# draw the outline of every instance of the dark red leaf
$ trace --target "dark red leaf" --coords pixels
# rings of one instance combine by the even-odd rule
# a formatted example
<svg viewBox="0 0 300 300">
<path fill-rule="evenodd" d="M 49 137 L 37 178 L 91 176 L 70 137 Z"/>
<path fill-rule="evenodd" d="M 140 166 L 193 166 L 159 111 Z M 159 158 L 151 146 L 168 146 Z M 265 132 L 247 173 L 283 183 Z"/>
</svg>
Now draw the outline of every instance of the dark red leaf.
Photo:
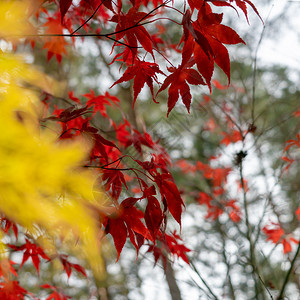
<svg viewBox="0 0 300 300">
<path fill-rule="evenodd" d="M 163 220 L 163 216 L 160 205 L 159 201 L 153 196 L 149 196 L 147 197 L 148 203 L 145 212 L 145 216 L 144 216 L 147 227 L 153 239 L 154 241 L 160 228 L 160 227 Z"/>
<path fill-rule="evenodd" d="M 60 5 L 61 19 L 61 23 L 63 23 L 63 20 L 65 15 L 69 9 L 72 3 L 72 0 L 60 0 Z"/>
<path fill-rule="evenodd" d="M 67 260 L 68 257 L 69 256 L 61 254 L 63 255 L 59 255 L 59 258 L 68 277 L 68 278 L 70 277 L 72 272 L 72 268 L 73 268 L 86 277 L 87 277 L 87 275 L 83 267 L 77 264 L 72 263 Z"/>
<path fill-rule="evenodd" d="M 161 174 L 163 175 L 158 175 L 155 177 L 155 181 L 157 184 L 159 188 L 162 198 L 165 198 L 167 205 L 168 208 L 170 212 L 176 221 L 181 225 L 181 220 L 182 208 L 184 205 L 183 200 L 182 202 L 181 196 L 177 187 L 173 181 L 171 175 L 169 174 Z"/>
<path fill-rule="evenodd" d="M 156 63 L 152 63 L 139 60 L 140 59 L 135 59 L 134 64 L 126 69 L 126 70 L 122 77 L 115 82 L 111 87 L 122 82 L 125 82 L 134 79 L 133 87 L 134 93 L 134 100 L 133 104 L 135 104 L 136 99 L 145 84 L 145 83 L 149 86 L 152 96 L 153 100 L 155 101 L 153 93 L 153 80 L 157 82 L 157 75 L 155 74 L 164 74 L 159 68 L 159 67 Z"/>
</svg>

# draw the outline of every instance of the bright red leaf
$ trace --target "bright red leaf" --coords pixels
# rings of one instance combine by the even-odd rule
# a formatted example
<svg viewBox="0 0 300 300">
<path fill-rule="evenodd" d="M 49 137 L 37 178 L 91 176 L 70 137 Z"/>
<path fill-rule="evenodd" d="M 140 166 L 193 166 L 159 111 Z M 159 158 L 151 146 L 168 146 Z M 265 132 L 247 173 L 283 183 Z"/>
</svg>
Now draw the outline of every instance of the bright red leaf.
<svg viewBox="0 0 300 300">
<path fill-rule="evenodd" d="M 177 102 L 180 95 L 184 104 L 189 112 L 190 111 L 191 99 L 192 97 L 190 92 L 190 88 L 188 84 L 197 85 L 201 84 L 201 86 L 205 84 L 200 74 L 195 70 L 185 66 L 181 65 L 177 68 L 172 68 L 167 69 L 172 73 L 165 80 L 158 92 L 158 93 L 165 89 L 169 86 L 168 93 L 168 111 L 167 116 L 171 111 Z"/>
<path fill-rule="evenodd" d="M 144 216 L 143 212 L 139 210 L 133 206 L 138 199 L 127 198 L 121 203 L 120 207 L 120 211 L 119 215 L 114 218 L 108 218 L 106 226 L 106 232 L 111 234 L 114 240 L 114 243 L 118 254 L 117 261 L 123 248 L 128 235 L 130 240 L 135 247 L 138 253 L 139 249 L 143 243 L 145 238 L 152 239 L 147 229 L 141 220 Z"/>
<path fill-rule="evenodd" d="M 20 266 L 20 268 L 22 267 L 27 260 L 31 257 L 33 264 L 39 274 L 39 268 L 40 260 L 39 256 L 48 261 L 50 261 L 50 258 L 46 255 L 44 251 L 41 247 L 36 245 L 32 243 L 27 239 L 25 244 L 21 246 L 17 246 L 9 244 L 7 246 L 16 251 L 24 251 L 23 256 L 22 262 Z"/>
<path fill-rule="evenodd" d="M 128 67 L 122 77 L 115 82 L 111 87 L 115 86 L 114 85 L 134 79 L 133 85 L 134 95 L 134 100 L 133 105 L 135 102 L 137 97 L 141 91 L 145 83 L 149 86 L 152 96 L 152 97 L 155 102 L 153 91 L 153 80 L 158 82 L 156 74 L 164 74 L 159 68 L 159 66 L 155 63 L 153 63 L 142 61 L 136 58 L 133 65 Z"/>
<path fill-rule="evenodd" d="M 181 217 L 184 205 L 184 204 L 179 191 L 177 187 L 173 181 L 171 174 L 158 174 L 155 178 L 155 182 L 156 182 L 159 188 L 162 197 L 162 201 L 164 198 L 166 202 L 169 210 L 172 215 L 177 222 L 181 225 Z"/>
<path fill-rule="evenodd" d="M 129 10 L 126 15 L 122 12 L 118 13 L 120 14 L 115 14 L 111 19 L 111 21 L 117 23 L 116 29 L 115 30 L 116 34 L 115 35 L 117 40 L 120 40 L 125 37 L 124 41 L 129 44 L 131 48 L 131 52 L 133 53 L 133 57 L 135 57 L 137 53 L 138 41 L 145 51 L 149 52 L 153 55 L 152 50 L 153 52 L 153 46 L 150 34 L 147 31 L 143 26 L 136 26 L 154 15 L 143 12 L 138 12 L 136 8 L 132 6 Z"/>
</svg>

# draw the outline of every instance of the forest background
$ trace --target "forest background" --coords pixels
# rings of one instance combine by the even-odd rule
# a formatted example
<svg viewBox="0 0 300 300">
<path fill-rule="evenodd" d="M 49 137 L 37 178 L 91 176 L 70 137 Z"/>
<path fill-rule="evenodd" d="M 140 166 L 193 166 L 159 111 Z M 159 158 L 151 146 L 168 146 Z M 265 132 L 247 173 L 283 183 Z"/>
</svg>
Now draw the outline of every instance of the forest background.
<svg viewBox="0 0 300 300">
<path fill-rule="evenodd" d="M 132 209 L 129 216 L 135 215 L 135 225 L 127 220 L 114 231 L 108 221 L 103 220 L 103 235 L 99 252 L 90 250 L 93 234 L 86 236 L 86 228 L 94 226 L 79 199 L 61 213 L 44 199 L 48 211 L 75 231 L 75 237 L 64 229 L 58 232 L 44 223 L 58 224 L 50 217 L 18 214 L 15 210 L 18 205 L 6 208 L 5 201 L 10 196 L 3 193 L 1 200 L 4 241 L 1 288 L 3 297 L 8 293 L 20 297 L 32 297 L 32 292 L 42 298 L 66 299 L 67 295 L 76 299 L 298 299 L 299 289 L 299 181 L 298 161 L 299 157 L 299 72 L 296 48 L 299 37 L 294 20 L 300 7 L 296 1 L 261 1 L 255 4 L 264 23 L 250 7 L 248 14 L 250 28 L 243 14 L 238 15 L 229 7 L 224 15 L 224 23 L 237 31 L 247 45 L 228 47 L 231 60 L 231 85 L 221 69 L 215 69 L 212 81 L 212 94 L 207 86 L 190 86 L 193 99 L 189 115 L 185 106 L 179 103 L 170 111 L 167 92 L 158 94 L 155 104 L 148 89 L 142 89 L 136 102 L 134 85 L 131 81 L 111 87 L 124 73 L 117 62 L 111 66 L 111 48 L 113 41 L 95 37 L 82 40 L 76 37 L 75 46 L 67 46 L 67 56 L 64 51 L 66 44 L 64 38 L 58 37 L 58 44 L 41 36 L 30 47 L 28 38 L 22 45 L 2 24 L 1 30 L 3 55 L 10 52 L 23 53 L 26 62 L 38 66 L 40 72 L 48 74 L 47 80 L 38 82 L 43 75 L 25 69 L 18 73 L 27 84 L 26 88 L 44 93 L 37 97 L 44 102 L 43 116 L 38 112 L 39 125 L 54 131 L 61 140 L 74 138 L 78 134 L 65 126 L 82 126 L 82 119 L 91 119 L 100 134 L 90 131 L 100 145 L 91 161 L 109 155 L 100 183 L 110 196 L 103 205 L 103 191 L 98 190 L 100 204 L 92 204 L 103 215 L 118 219 L 116 212 L 112 211 L 111 198 L 117 198 L 119 204 L 126 199 L 128 207 Z M 180 227 L 178 213 L 182 208 L 162 201 L 171 197 L 158 183 L 157 193 L 162 196 L 161 208 L 167 212 L 166 205 L 173 217 L 165 217 L 157 226 L 168 227 L 167 240 L 163 240 L 155 226 L 156 219 L 140 222 L 141 216 L 131 205 L 146 215 L 147 207 L 140 200 L 142 179 L 150 187 L 147 181 L 136 174 L 138 167 L 148 171 L 151 158 L 166 153 L 170 155 L 168 170 L 174 179 L 165 184 L 176 194 L 174 181 L 185 204 Z M 57 154 L 53 170 L 47 170 L 49 177 L 43 173 L 45 182 L 37 182 L 38 188 L 52 200 L 60 185 L 65 194 L 66 186 L 70 195 L 83 195 L 88 198 L 89 183 L 77 189 L 87 177 L 84 173 L 66 183 L 67 173 L 61 173 L 49 189 L 48 185 L 58 173 L 55 167 L 67 172 L 63 161 L 79 162 L 81 154 L 69 146 Z M 172 10 L 168 16 L 179 23 L 145 24 L 155 29 L 151 37 L 175 62 L 179 64 L 181 47 L 172 49 L 180 55 L 174 58 L 167 50 L 182 39 L 182 30 L 178 30 L 178 24 L 183 24 L 182 15 L 178 15 Z M 61 22 L 58 16 L 63 9 L 58 2 L 46 1 L 40 19 L 51 29 Z M 19 122 L 32 131 L 32 109 L 18 108 Z M 86 30 L 96 31 L 110 12 L 109 8 L 104 8 Z M 120 160 L 113 150 L 112 141 L 122 150 L 122 157 L 132 157 L 137 161 Z M 125 227 L 131 243 L 124 244 L 118 237 Z M 47 151 L 34 158 L 41 166 L 48 162 L 43 155 L 50 155 Z M 24 207 L 38 214 L 37 204 L 29 201 Z M 152 245 L 145 227 L 159 240 Z M 177 10 L 186 11 L 185 3 L 174 3 Z M 138 234 L 143 234 L 147 245 L 141 247 Z M 2 90 L 6 83 L 8 71 L 1 76 Z M 65 22 L 74 7 L 81 7 L 75 0 L 66 16 Z M 283 60 L 271 55 L 274 51 L 285 54 Z M 27 175 L 26 171 L 17 165 L 13 171 Z M 88 149 L 93 145 L 86 139 L 80 142 Z M 212 11 L 220 13 L 226 9 L 217 5 Z M 37 188 L 30 183 L 15 189 Z M 156 58 L 157 65 L 163 64 L 164 57 Z M 85 14 L 91 16 L 94 7 L 89 7 Z M 2 131 L 6 132 L 7 122 L 2 122 Z M 149 45 L 144 41 L 143 47 L 150 53 Z M 22 139 L 15 147 L 25 147 Z M 160 73 L 157 80 L 163 83 L 164 77 Z M 87 253 L 88 260 L 80 255 L 80 251 Z M 41 257 L 34 261 L 35 250 Z M 67 211 L 72 206 L 73 219 Z M 117 158 L 117 164 L 112 164 L 112 157 Z M 59 84 L 58 93 L 52 92 Z M 279 46 L 288 44 L 288 50 Z M 160 160 L 160 169 L 166 168 Z M 23 180 L 14 174 L 14 180 Z M 4 153 L 1 163 L 7 159 Z M 7 112 L 3 109 L 2 120 Z M 56 24 L 51 17 L 59 19 Z M 166 163 L 168 156 L 162 156 Z M 297 36 L 290 38 L 291 32 Z"/>
</svg>

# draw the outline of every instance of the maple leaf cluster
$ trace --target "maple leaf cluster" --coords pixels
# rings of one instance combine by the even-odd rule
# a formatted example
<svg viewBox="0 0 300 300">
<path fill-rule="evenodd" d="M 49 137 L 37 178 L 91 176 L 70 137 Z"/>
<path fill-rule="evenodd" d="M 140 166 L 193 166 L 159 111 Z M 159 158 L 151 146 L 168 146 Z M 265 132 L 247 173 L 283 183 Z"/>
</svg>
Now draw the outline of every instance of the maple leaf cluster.
<svg viewBox="0 0 300 300">
<path fill-rule="evenodd" d="M 182 36 L 179 44 L 167 44 L 163 37 L 165 30 L 160 30 L 161 37 L 146 24 L 158 23 L 160 17 L 169 7 L 169 0 L 163 1 L 153 1 L 154 9 L 151 9 L 150 1 L 120 1 L 116 4 L 109 0 L 103 1 L 98 0 L 88 1 L 83 0 L 76 6 L 69 0 L 60 1 L 49 1 L 59 3 L 56 11 L 49 13 L 43 5 L 37 9 L 35 14 L 42 25 L 45 29 L 44 40 L 31 40 L 31 43 L 42 42 L 44 48 L 48 51 L 47 57 L 49 61 L 54 55 L 60 63 L 66 52 L 66 47 L 70 42 L 64 38 L 71 37 L 71 43 L 75 43 L 75 37 L 93 36 L 114 41 L 112 49 L 119 48 L 112 62 L 121 62 L 125 67 L 125 72 L 112 86 L 134 79 L 133 87 L 134 93 L 134 103 L 145 84 L 149 86 L 154 102 L 159 93 L 168 88 L 168 115 L 178 101 L 180 96 L 188 111 L 190 110 L 191 100 L 190 85 L 207 85 L 211 90 L 211 82 L 215 63 L 222 69 L 230 81 L 230 63 L 228 51 L 224 45 L 245 43 L 234 30 L 227 26 L 222 24 L 223 14 L 213 13 L 211 5 L 221 7 L 230 7 L 236 10 L 233 3 L 242 11 L 248 20 L 247 4 L 259 15 L 255 7 L 249 0 L 225 1 L 188 1 L 189 7 L 182 14 L 182 19 L 179 25 L 182 29 Z M 172 48 L 181 54 L 181 62 L 176 68 L 169 59 L 167 69 L 170 74 L 166 75 L 160 68 L 156 61 L 157 53 L 166 58 L 168 49 Z M 156 94 L 153 89 L 153 83 L 159 84 L 158 75 L 167 76 Z M 152 62 L 144 60 L 149 52 Z M 103 32 L 104 28 L 113 28 L 111 32 Z M 126 5 L 133 6 L 126 12 Z M 92 26 L 92 21 L 97 22 L 97 26 Z M 194 20 L 191 15 L 198 15 Z M 88 34 L 81 33 L 84 29 Z M 157 26 L 162 29 L 162 24 Z M 163 43 L 163 47 L 158 46 Z"/>
<path fill-rule="evenodd" d="M 230 66 L 229 55 L 225 45 L 244 43 L 237 33 L 229 27 L 222 24 L 223 14 L 214 13 L 212 6 L 240 8 L 248 20 L 247 4 L 258 14 L 254 6 L 249 0 L 223 1 L 188 1 L 188 8 L 181 12 L 181 21 L 177 22 L 181 33 L 181 40 L 176 44 L 164 42 L 165 29 L 154 33 L 149 24 L 157 22 L 169 7 L 170 1 L 120 1 L 80 0 L 77 6 L 72 0 L 50 1 L 38 1 L 26 9 L 26 15 L 36 24 L 35 34 L 27 34 L 25 42 L 40 50 L 47 49 L 47 62 L 55 57 L 59 64 L 67 53 L 67 47 L 76 44 L 76 39 L 91 35 L 100 40 L 110 41 L 113 55 L 112 63 L 122 65 L 124 73 L 111 87 L 133 79 L 133 105 L 136 101 L 145 84 L 149 87 L 153 101 L 157 103 L 157 96 L 168 89 L 168 116 L 180 98 L 189 112 L 192 101 L 190 86 L 207 86 L 210 90 L 215 64 L 224 72 L 230 81 Z M 175 232 L 168 232 L 168 222 L 170 214 L 181 229 L 182 214 L 185 206 L 181 193 L 171 173 L 172 163 L 167 151 L 144 129 L 138 131 L 122 111 L 120 100 L 114 94 L 107 92 L 100 94 L 92 90 L 82 95 L 75 95 L 73 91 L 68 91 L 68 97 L 58 97 L 45 90 L 42 94 L 42 102 L 44 106 L 44 116 L 39 119 L 41 129 L 54 126 L 58 133 L 56 143 L 61 144 L 79 139 L 89 145 L 88 155 L 80 169 L 93 169 L 98 176 L 97 180 L 110 200 L 106 207 L 102 209 L 90 203 L 85 205 L 92 208 L 97 230 L 112 237 L 117 253 L 117 261 L 128 239 L 133 244 L 138 254 L 143 245 L 154 255 L 155 263 L 161 258 L 165 266 L 168 256 L 180 258 L 189 263 L 187 253 L 191 250 L 184 245 L 179 235 Z M 87 273 L 81 265 L 71 260 L 68 255 L 57 250 L 50 255 L 38 242 L 34 235 L 19 230 L 22 226 L 17 224 L 18 220 L 3 214 L 1 221 L 3 232 L 9 236 L 11 229 L 15 236 L 15 243 L 7 243 L 8 251 L 22 253 L 22 261 L 18 269 L 31 260 L 35 269 L 39 274 L 41 261 L 50 263 L 57 259 L 69 278 L 74 270 L 87 278 Z M 207 218 L 215 219 L 226 210 L 233 222 L 239 222 L 241 218 L 240 209 L 233 198 L 226 201 L 215 201 L 214 197 L 220 197 L 224 191 L 223 187 L 231 170 L 224 168 L 215 168 L 199 162 L 194 166 L 189 166 L 194 172 L 198 172 L 213 185 L 213 196 L 203 192 L 196 196 L 198 203 L 206 205 L 208 211 Z M 3 260 L 0 269 L 1 280 L 0 285 L 1 299 L 22 299 L 31 294 L 19 285 L 14 262 Z M 69 299 L 58 287 L 46 283 L 40 288 L 51 291 L 47 299 Z M 224 134 L 223 144 L 235 143 L 243 139 L 243 133 L 236 131 Z M 168 51 L 174 49 L 180 60 L 179 66 L 175 66 Z M 99 118 L 109 124 L 107 130 L 102 130 L 96 125 Z M 165 72 L 157 62 L 158 55 L 165 59 Z M 112 117 L 111 109 L 121 112 L 118 121 Z M 46 198 L 51 194 L 45 187 L 40 193 Z M 126 154 L 130 148 L 136 150 L 135 155 Z M 18 240 L 19 234 L 25 242 L 20 244 Z M 20 124 L 26 123 L 18 114 Z M 0 35 L 4 34 L 0 22 Z M 78 209 L 71 210 L 81 216 Z M 66 186 L 70 185 L 75 182 L 66 182 Z M 76 205 L 71 202 L 70 209 Z M 71 161 L 76 159 L 69 155 Z"/>
<path fill-rule="evenodd" d="M 283 245 L 283 250 L 285 254 L 291 252 L 292 250 L 291 242 L 297 244 L 300 242 L 292 236 L 292 234 L 287 235 L 283 229 L 281 228 L 280 224 L 272 223 L 263 227 L 263 231 L 267 237 L 267 241 L 270 241 L 275 244 L 279 243 Z"/>
</svg>

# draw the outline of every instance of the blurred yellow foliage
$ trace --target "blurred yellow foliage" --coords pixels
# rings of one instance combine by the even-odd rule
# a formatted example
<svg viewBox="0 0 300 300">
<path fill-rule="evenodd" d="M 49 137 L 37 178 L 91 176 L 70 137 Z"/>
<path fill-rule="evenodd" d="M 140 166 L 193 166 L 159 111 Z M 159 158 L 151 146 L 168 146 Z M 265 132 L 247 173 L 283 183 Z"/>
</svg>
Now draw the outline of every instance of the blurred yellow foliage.
<svg viewBox="0 0 300 300">
<path fill-rule="evenodd" d="M 94 174 L 80 168 L 86 155 L 82 141 L 67 143 L 58 142 L 52 131 L 46 129 L 40 130 L 38 114 L 40 110 L 40 104 L 37 95 L 32 87 L 37 87 L 47 91 L 51 88 L 49 78 L 24 63 L 21 58 L 14 55 L 1 52 L 0 57 L 0 210 L 6 217 L 24 227 L 33 236 L 37 234 L 37 228 L 41 228 L 48 241 L 53 240 L 53 247 L 48 246 L 51 253 L 55 247 L 55 238 L 64 236 L 75 245 L 79 236 L 80 240 L 77 247 L 89 258 L 93 268 L 100 266 L 99 239 L 100 227 L 98 223 L 97 209 L 100 205 L 100 201 L 94 198 L 93 189 L 95 178 Z M 28 2 L 24 1 L 0 1 L 0 34 L 21 34 L 23 29 L 27 32 L 28 26 L 24 26 Z"/>
<path fill-rule="evenodd" d="M 34 1 L 31 2 L 27 1 L 15 1 L 1 0 L 0 3 L 0 36 L 5 38 L 9 40 L 16 40 L 26 34 L 34 34 L 34 28 L 28 21 L 30 15 L 33 11 L 34 6 L 33 5 Z"/>
</svg>

